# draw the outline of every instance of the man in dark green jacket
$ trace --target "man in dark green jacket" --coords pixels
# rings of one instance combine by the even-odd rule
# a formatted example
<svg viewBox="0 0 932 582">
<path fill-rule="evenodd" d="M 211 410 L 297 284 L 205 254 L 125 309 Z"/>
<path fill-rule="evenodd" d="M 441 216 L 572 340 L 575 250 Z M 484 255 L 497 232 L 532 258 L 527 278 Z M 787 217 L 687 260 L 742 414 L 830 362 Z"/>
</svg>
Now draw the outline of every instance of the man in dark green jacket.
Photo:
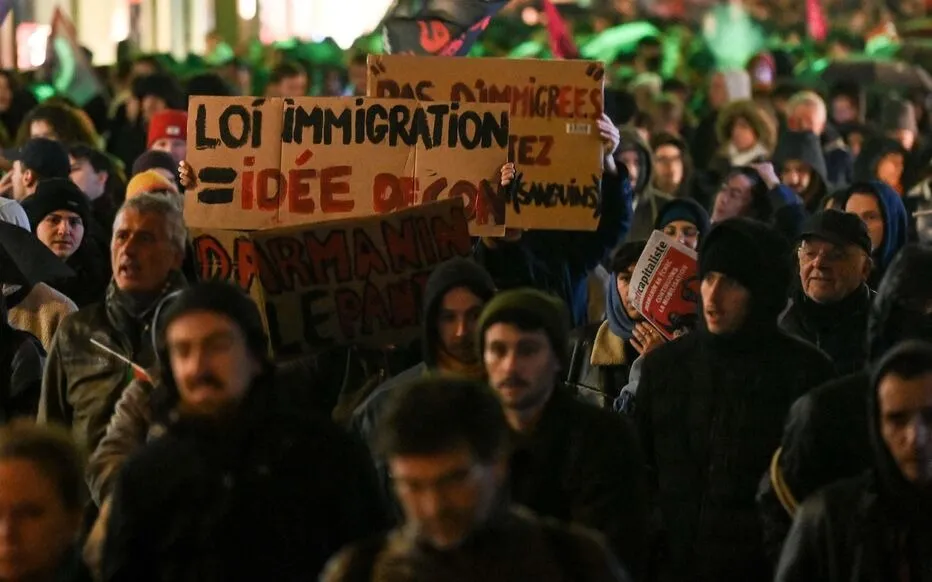
<svg viewBox="0 0 932 582">
<path fill-rule="evenodd" d="M 57 422 L 70 427 L 77 444 L 92 452 L 102 437 L 121 393 L 133 377 L 133 368 L 91 343 L 92 339 L 125 356 L 145 369 L 155 364 L 151 327 L 152 319 L 157 306 L 165 296 L 186 285 L 180 269 L 183 260 L 187 234 L 181 212 L 163 196 L 143 195 L 125 203 L 117 215 L 111 249 L 113 277 L 103 302 L 86 307 L 67 317 L 62 323 L 52 343 L 43 379 L 38 416 L 39 422 Z"/>
</svg>

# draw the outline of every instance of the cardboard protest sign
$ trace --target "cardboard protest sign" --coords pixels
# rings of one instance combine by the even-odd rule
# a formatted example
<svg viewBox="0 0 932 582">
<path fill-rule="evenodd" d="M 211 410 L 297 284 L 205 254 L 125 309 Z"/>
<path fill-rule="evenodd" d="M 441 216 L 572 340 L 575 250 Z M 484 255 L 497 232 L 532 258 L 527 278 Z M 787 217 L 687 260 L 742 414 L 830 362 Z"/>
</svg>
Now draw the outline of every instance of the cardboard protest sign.
<svg viewBox="0 0 932 582">
<path fill-rule="evenodd" d="M 499 236 L 504 234 L 505 200 L 499 193 L 499 171 L 507 157 L 509 122 L 507 106 L 492 104 L 422 103 L 406 100 L 343 98 L 260 99 L 248 97 L 194 97 L 189 104 L 188 159 L 198 178 L 197 188 L 185 197 L 185 218 L 189 227 L 252 230 L 369 216 L 431 201 L 462 197 L 473 236 Z"/>
<path fill-rule="evenodd" d="M 633 272 L 629 289 L 629 298 L 635 308 L 668 340 L 674 339 L 677 331 L 691 329 L 696 321 L 699 298 L 699 283 L 697 257 L 696 252 L 659 231 L 654 231 Z"/>
<path fill-rule="evenodd" d="M 456 101 L 466 103 L 508 103 L 512 130 L 509 145 L 509 158 L 523 174 L 523 184 L 506 208 L 507 227 L 534 229 L 594 230 L 598 227 L 601 205 L 602 144 L 596 123 L 603 111 L 603 67 L 601 63 L 586 61 L 550 61 L 515 59 L 422 57 L 394 55 L 370 55 L 367 94 L 377 98 L 398 97 L 429 101 Z"/>
<path fill-rule="evenodd" d="M 434 267 L 450 258 L 470 256 L 472 247 L 462 199 L 455 199 L 419 205 L 386 214 L 346 220 L 257 231 L 197 230 L 193 232 L 195 251 L 203 279 L 217 278 L 234 282 L 250 294 L 263 311 L 275 355 L 281 357 L 311 352 L 336 344 L 388 345 L 405 343 L 417 337 L 420 330 L 424 285 Z"/>
</svg>

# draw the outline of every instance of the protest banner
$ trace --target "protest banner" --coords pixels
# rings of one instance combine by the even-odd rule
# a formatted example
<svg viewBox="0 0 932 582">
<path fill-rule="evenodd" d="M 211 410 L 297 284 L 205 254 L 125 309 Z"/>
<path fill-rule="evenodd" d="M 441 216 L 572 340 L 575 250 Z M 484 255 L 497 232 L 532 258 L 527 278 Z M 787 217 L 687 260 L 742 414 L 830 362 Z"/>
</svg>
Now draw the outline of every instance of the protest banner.
<svg viewBox="0 0 932 582">
<path fill-rule="evenodd" d="M 185 197 L 185 218 L 189 227 L 255 230 L 368 216 L 446 198 L 462 198 L 473 236 L 500 236 L 504 234 L 505 200 L 499 193 L 499 172 L 507 157 L 509 122 L 507 106 L 496 104 L 425 103 L 406 100 L 351 98 L 268 99 L 245 97 L 196 97 L 189 103 L 188 160 L 197 175 L 197 187 Z"/>
<path fill-rule="evenodd" d="M 636 310 L 668 340 L 673 339 L 678 331 L 692 328 L 696 321 L 699 298 L 699 284 L 697 255 L 693 250 L 659 231 L 654 231 L 633 272 L 629 289 L 629 299 Z"/>
<path fill-rule="evenodd" d="M 331 345 L 356 344 L 376 346 L 404 344 L 417 337 L 420 330 L 424 284 L 435 266 L 451 258 L 470 256 L 472 248 L 463 201 L 458 198 L 415 206 L 389 213 L 353 219 L 248 232 L 225 230 L 194 230 L 192 235 L 201 278 L 229 280 L 248 292 L 263 312 L 275 356 L 285 357 L 312 352 Z"/>
<path fill-rule="evenodd" d="M 575 230 L 594 230 L 598 227 L 601 205 L 602 144 L 596 123 L 603 111 L 603 64 L 592 61 L 549 61 L 522 59 L 424 57 L 396 55 L 370 55 L 367 90 L 369 97 L 415 99 L 422 102 L 451 101 L 470 103 L 504 103 L 509 105 L 511 128 L 508 157 L 523 175 L 522 185 L 506 206 L 506 225 L 511 228 Z"/>
</svg>

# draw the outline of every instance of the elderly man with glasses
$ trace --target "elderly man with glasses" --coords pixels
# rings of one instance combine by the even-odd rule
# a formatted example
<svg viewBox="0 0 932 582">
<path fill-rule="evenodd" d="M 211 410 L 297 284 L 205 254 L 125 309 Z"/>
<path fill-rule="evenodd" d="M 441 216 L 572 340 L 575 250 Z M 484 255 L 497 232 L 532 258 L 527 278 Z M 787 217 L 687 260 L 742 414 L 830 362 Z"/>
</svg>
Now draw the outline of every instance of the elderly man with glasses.
<svg viewBox="0 0 932 582">
<path fill-rule="evenodd" d="M 800 285 L 793 291 L 790 305 L 779 321 L 782 329 L 814 344 L 828 354 L 833 360 L 838 373 L 845 374 L 859 371 L 864 367 L 867 357 L 867 318 L 874 292 L 866 285 L 872 269 L 870 237 L 865 226 L 856 216 L 833 210 L 826 210 L 813 215 L 804 227 L 797 248 L 797 254 Z"/>
</svg>

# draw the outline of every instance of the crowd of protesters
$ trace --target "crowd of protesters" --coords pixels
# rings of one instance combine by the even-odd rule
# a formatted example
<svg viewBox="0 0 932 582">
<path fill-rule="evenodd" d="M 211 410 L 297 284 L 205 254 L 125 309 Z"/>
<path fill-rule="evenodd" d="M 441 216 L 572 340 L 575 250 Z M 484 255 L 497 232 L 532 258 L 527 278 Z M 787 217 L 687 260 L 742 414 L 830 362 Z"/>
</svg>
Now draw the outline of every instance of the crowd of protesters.
<svg viewBox="0 0 932 582">
<path fill-rule="evenodd" d="M 259 306 L 225 281 L 202 281 L 182 212 L 185 192 L 196 184 L 196 170 L 186 160 L 187 96 L 242 94 L 238 66 L 220 65 L 183 85 L 150 56 L 121 64 L 104 117 L 59 96 L 38 104 L 10 71 L 0 74 L 0 131 L 16 140 L 0 157 L 0 284 L 0 580 L 12 582 L 289 580 L 362 581 L 456 580 L 625 581 L 932 581 L 932 156 L 928 95 L 867 87 L 854 78 L 821 92 L 798 87 L 770 54 L 748 67 L 710 73 L 700 86 L 659 76 L 655 42 L 643 42 L 634 61 L 640 74 L 605 93 L 605 113 L 596 126 L 604 146 L 600 221 L 595 232 L 508 231 L 503 238 L 476 238 L 473 255 L 436 266 L 423 289 L 420 340 L 379 349 L 340 345 L 295 359 L 273 359 Z M 675 339 L 667 341 L 633 305 L 628 293 L 635 267 L 653 231 L 662 231 L 698 253 L 699 306 Z M 301 62 L 282 61 L 271 70 L 263 94 L 286 97 L 364 94 L 365 60 L 356 55 L 347 70 L 317 85 Z M 522 169 L 509 162 L 499 170 L 503 192 L 518 185 Z M 683 104 L 702 102 L 694 119 Z"/>
</svg>

